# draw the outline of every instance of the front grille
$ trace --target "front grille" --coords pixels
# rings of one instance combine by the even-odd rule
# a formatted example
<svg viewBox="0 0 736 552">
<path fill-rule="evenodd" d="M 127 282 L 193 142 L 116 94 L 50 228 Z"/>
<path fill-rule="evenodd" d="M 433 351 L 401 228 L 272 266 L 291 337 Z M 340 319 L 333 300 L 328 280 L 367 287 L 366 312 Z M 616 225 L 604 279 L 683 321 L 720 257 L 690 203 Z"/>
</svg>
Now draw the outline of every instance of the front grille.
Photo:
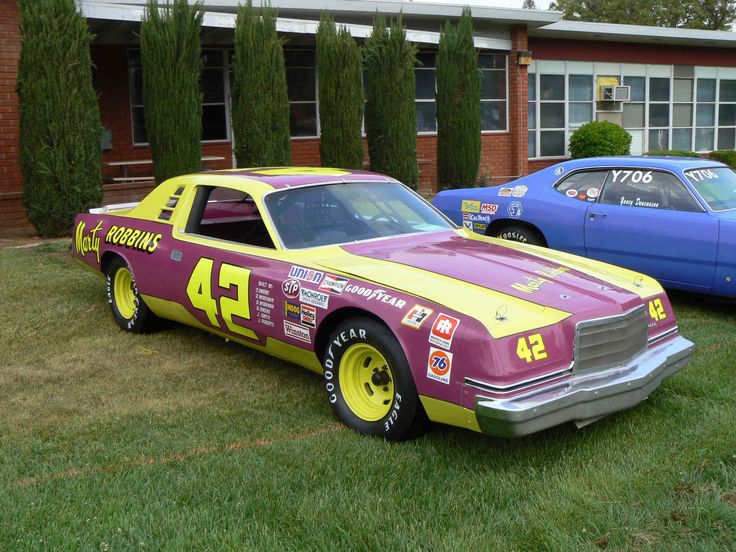
<svg viewBox="0 0 736 552">
<path fill-rule="evenodd" d="M 601 370 L 625 364 L 647 347 L 647 315 L 643 305 L 621 315 L 579 322 L 576 327 L 573 373 Z"/>
</svg>

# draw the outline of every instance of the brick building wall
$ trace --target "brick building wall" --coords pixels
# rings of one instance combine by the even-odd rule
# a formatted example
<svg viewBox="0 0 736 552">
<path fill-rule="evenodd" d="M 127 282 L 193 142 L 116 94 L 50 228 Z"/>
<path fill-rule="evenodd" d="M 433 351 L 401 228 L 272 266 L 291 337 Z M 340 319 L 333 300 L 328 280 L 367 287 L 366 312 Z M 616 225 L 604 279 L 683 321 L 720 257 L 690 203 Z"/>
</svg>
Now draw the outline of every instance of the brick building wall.
<svg viewBox="0 0 736 552">
<path fill-rule="evenodd" d="M 19 15 L 16 0 L 0 0 L 0 233 L 6 228 L 12 228 L 27 225 L 25 211 L 22 206 L 22 177 L 19 156 L 19 123 L 18 98 L 16 93 L 17 73 L 20 50 Z"/>
</svg>

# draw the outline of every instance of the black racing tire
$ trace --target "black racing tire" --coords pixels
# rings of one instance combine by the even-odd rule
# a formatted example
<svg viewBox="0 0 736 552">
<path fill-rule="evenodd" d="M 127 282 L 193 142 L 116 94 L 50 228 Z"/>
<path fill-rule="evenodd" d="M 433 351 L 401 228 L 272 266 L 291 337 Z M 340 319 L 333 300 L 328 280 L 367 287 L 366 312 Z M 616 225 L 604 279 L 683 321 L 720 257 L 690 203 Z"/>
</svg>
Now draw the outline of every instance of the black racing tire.
<svg viewBox="0 0 736 552">
<path fill-rule="evenodd" d="M 126 331 L 134 333 L 143 333 L 154 329 L 157 318 L 150 310 L 141 297 L 131 270 L 124 260 L 116 256 L 109 264 L 106 271 L 106 283 L 107 295 L 114 319 L 120 328 Z"/>
<path fill-rule="evenodd" d="M 342 322 L 332 333 L 323 358 L 323 379 L 329 402 L 337 418 L 345 425 L 363 434 L 381 436 L 390 441 L 399 441 L 414 437 L 425 431 L 428 420 L 419 399 L 411 371 L 401 346 L 390 330 L 380 322 L 367 317 L 355 317 Z"/>
<path fill-rule="evenodd" d="M 507 225 L 497 230 L 495 237 L 512 241 L 533 245 L 542 246 L 546 245 L 544 240 L 540 233 L 533 229 L 519 225 Z"/>
</svg>

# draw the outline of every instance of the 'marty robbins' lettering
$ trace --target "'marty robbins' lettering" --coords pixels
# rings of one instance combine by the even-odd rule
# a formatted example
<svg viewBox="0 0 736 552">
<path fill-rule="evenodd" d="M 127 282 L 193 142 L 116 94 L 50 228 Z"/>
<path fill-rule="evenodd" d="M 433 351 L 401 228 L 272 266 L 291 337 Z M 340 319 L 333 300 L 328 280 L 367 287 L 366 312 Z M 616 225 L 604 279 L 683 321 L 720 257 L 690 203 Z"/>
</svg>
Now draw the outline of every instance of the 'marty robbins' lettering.
<svg viewBox="0 0 736 552">
<path fill-rule="evenodd" d="M 112 226 L 105 236 L 105 243 L 110 243 L 135 249 L 150 253 L 154 252 L 162 236 L 160 233 L 156 234 L 150 232 L 124 227 Z"/>
<path fill-rule="evenodd" d="M 75 246 L 78 253 L 83 256 L 90 252 L 95 252 L 98 264 L 100 261 L 100 239 L 97 235 L 97 232 L 101 229 L 102 221 L 99 221 L 94 229 L 90 231 L 89 236 L 84 235 L 86 227 L 85 222 L 80 222 L 77 226 L 75 234 Z"/>
</svg>

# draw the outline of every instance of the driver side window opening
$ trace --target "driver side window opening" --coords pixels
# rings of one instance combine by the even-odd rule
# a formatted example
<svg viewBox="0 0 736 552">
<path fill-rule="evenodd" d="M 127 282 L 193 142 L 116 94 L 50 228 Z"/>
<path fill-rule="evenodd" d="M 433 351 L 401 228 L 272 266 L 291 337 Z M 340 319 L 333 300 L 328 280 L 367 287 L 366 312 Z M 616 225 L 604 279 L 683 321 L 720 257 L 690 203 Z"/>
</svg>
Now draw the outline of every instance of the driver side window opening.
<svg viewBox="0 0 736 552">
<path fill-rule="evenodd" d="M 588 202 L 595 202 L 600 194 L 600 191 L 608 171 L 605 170 L 601 171 L 584 171 L 574 173 L 561 182 L 555 187 L 556 191 L 569 197 Z"/>
<path fill-rule="evenodd" d="M 252 197 L 248 194 L 239 190 L 225 187 L 197 186 L 194 202 L 186 228 L 187 233 L 194 234 L 231 242 L 260 247 L 276 249 L 256 204 Z"/>
</svg>

